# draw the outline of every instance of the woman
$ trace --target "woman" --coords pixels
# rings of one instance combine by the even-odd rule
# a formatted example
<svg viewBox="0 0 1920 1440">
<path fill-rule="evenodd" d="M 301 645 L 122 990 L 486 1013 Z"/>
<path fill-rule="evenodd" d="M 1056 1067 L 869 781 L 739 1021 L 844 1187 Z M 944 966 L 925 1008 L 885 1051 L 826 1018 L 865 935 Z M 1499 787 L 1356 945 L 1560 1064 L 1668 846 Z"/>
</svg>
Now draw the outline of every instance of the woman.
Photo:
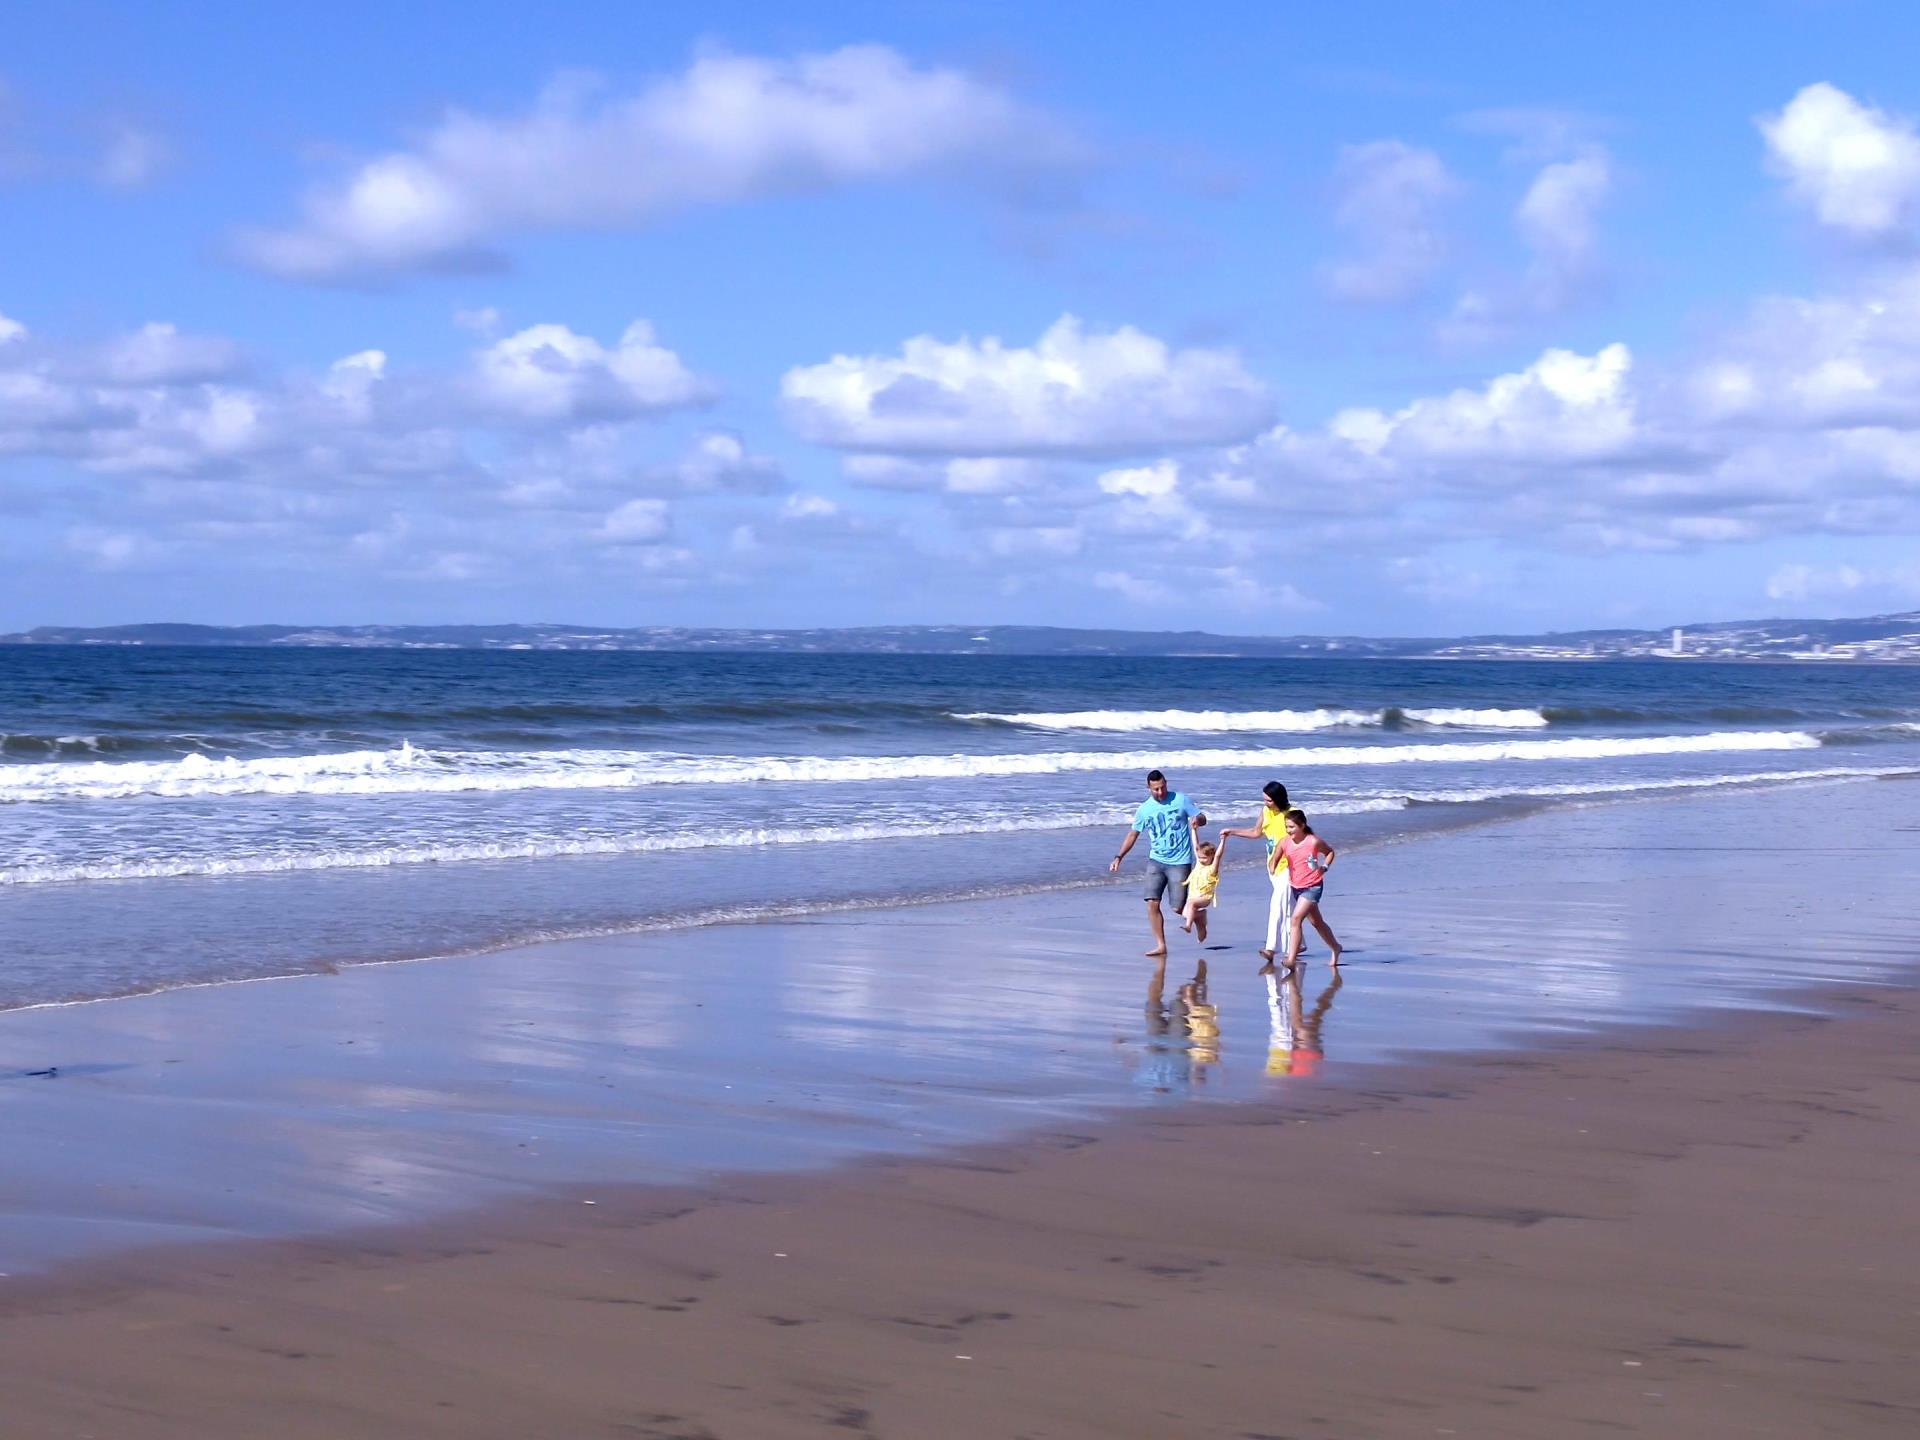
<svg viewBox="0 0 1920 1440">
<path fill-rule="evenodd" d="M 1293 909 L 1293 900 L 1286 866 L 1274 868 L 1271 863 L 1275 849 L 1286 837 L 1284 817 L 1289 807 L 1287 790 L 1281 782 L 1271 781 L 1262 788 L 1262 814 L 1256 825 L 1241 829 L 1222 828 L 1221 835 L 1265 840 L 1272 894 L 1270 901 L 1264 947 L 1258 952 L 1264 960 L 1272 962 L 1279 948 L 1282 926 Z"/>
</svg>

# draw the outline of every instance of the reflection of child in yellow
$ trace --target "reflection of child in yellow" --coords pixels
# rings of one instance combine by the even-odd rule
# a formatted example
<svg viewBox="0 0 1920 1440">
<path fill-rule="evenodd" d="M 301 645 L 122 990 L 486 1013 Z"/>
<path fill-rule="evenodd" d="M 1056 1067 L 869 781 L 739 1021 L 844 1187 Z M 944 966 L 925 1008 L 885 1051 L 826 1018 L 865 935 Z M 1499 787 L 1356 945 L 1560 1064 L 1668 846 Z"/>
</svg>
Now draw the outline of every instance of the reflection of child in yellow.
<svg viewBox="0 0 1920 1440">
<path fill-rule="evenodd" d="M 1200 911 L 1214 905 L 1225 841 L 1224 835 L 1219 843 L 1199 842 L 1196 847 L 1197 861 L 1191 871 L 1188 881 L 1188 900 L 1181 913 L 1183 930 L 1191 932 Z"/>
<path fill-rule="evenodd" d="M 1203 981 L 1182 986 L 1179 993 L 1185 1012 L 1184 1019 L 1189 1041 L 1188 1050 L 1190 1063 L 1196 1067 L 1216 1063 L 1220 1058 L 1218 1007 L 1207 1000 L 1206 985 Z"/>
</svg>

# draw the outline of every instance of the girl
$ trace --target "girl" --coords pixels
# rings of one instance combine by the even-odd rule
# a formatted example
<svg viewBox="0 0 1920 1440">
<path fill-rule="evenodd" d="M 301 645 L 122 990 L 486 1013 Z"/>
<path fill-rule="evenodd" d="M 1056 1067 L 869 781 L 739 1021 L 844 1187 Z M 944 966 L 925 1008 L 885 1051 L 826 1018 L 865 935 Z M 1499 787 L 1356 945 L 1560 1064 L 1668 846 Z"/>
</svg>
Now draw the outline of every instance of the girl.
<svg viewBox="0 0 1920 1440">
<path fill-rule="evenodd" d="M 1284 863 L 1295 902 L 1289 921 L 1287 950 L 1283 964 L 1291 968 L 1298 960 L 1304 923 L 1310 921 L 1329 947 L 1331 964 L 1337 967 L 1343 950 L 1319 911 L 1325 876 L 1335 857 L 1335 850 L 1314 834 L 1303 811 L 1291 808 L 1283 816 L 1287 838 L 1279 844 L 1268 861 L 1271 874 Z"/>
</svg>

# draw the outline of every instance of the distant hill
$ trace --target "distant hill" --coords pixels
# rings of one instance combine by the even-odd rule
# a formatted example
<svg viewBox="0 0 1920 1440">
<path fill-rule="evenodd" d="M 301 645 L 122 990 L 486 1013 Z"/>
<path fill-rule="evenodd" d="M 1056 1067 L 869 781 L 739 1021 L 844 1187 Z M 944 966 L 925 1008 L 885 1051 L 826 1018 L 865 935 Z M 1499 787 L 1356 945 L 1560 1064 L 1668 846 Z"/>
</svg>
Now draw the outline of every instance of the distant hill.
<svg viewBox="0 0 1920 1440">
<path fill-rule="evenodd" d="M 1610 629 L 1536 635 L 1487 635 L 1447 639 L 1307 636 L 1272 637 L 1222 636 L 1199 631 L 1150 632 L 1023 626 L 886 626 L 827 629 L 762 630 L 671 627 L 608 628 L 559 624 L 499 625 L 216 626 L 162 623 L 101 627 L 44 626 L 0 638 L 0 644 L 304 647 L 364 647 L 428 649 L 964 654 L 1064 656 L 1379 657 L 1496 660 L 1548 659 L 1605 661 L 1636 658 L 1920 662 L 1920 612 L 1835 620 L 1780 619 L 1706 623 L 1656 630 Z"/>
</svg>

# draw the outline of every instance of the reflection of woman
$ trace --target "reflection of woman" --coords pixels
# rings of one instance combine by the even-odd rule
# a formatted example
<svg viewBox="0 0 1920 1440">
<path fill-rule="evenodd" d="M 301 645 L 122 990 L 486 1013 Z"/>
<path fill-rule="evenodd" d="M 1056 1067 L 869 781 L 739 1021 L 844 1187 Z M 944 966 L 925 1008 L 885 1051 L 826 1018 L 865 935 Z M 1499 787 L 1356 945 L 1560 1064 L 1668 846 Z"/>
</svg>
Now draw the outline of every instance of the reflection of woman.
<svg viewBox="0 0 1920 1440">
<path fill-rule="evenodd" d="M 1263 971 L 1267 992 L 1270 1017 L 1270 1046 L 1266 1072 L 1273 1077 L 1315 1075 L 1324 1057 L 1321 1035 L 1323 1020 L 1344 980 L 1337 969 L 1311 1012 L 1303 1014 L 1302 994 L 1295 969 L 1283 971 Z"/>
<path fill-rule="evenodd" d="M 1286 838 L 1284 816 L 1289 807 L 1287 789 L 1279 781 L 1270 781 L 1262 789 L 1262 813 L 1255 825 L 1240 829 L 1222 828 L 1221 837 L 1231 836 L 1265 840 L 1272 888 L 1264 946 L 1259 953 L 1263 959 L 1271 961 L 1280 947 L 1283 925 L 1294 907 L 1287 872 L 1283 866 L 1276 873 L 1270 864 L 1276 846 Z"/>
</svg>

